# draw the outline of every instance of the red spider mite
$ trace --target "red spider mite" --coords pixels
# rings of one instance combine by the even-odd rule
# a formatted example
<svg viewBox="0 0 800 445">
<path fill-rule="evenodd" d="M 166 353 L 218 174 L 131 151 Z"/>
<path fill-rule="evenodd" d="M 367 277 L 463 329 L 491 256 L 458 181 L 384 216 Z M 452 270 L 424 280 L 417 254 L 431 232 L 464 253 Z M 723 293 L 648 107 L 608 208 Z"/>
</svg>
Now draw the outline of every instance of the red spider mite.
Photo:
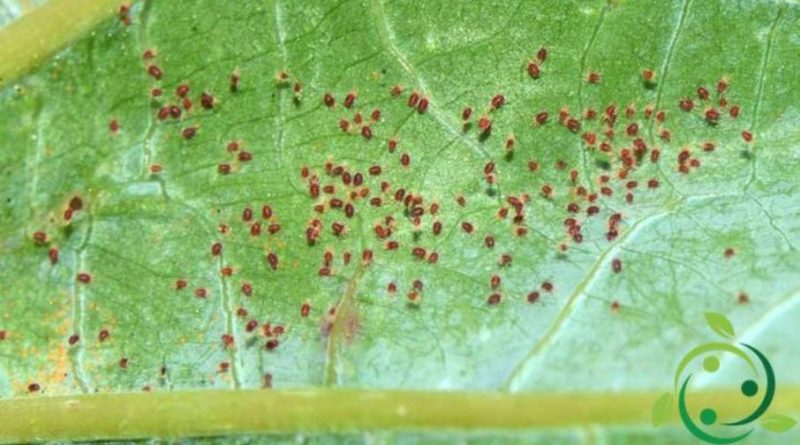
<svg viewBox="0 0 800 445">
<path fill-rule="evenodd" d="M 487 134 L 491 132 L 492 124 L 492 123 L 491 119 L 486 116 L 482 116 L 478 121 L 478 127 L 481 131 L 482 133 Z"/>
<path fill-rule="evenodd" d="M 471 107 L 464 107 L 462 111 L 462 120 L 466 121 L 469 120 L 472 114 L 472 110 L 473 111 Z"/>
<path fill-rule="evenodd" d="M 718 111 L 712 108 L 711 108 L 705 111 L 705 118 L 708 122 L 713 124 L 717 122 L 718 121 L 720 116 Z"/>
<path fill-rule="evenodd" d="M 668 130 L 664 129 L 663 131 L 662 129 L 659 135 L 659 136 L 662 140 L 666 142 L 670 142 L 671 140 L 671 132 Z"/>
<path fill-rule="evenodd" d="M 568 129 L 574 133 L 579 131 L 581 127 L 580 123 L 577 119 L 573 118 L 569 118 L 566 122 L 566 125 Z"/>
<path fill-rule="evenodd" d="M 237 159 L 242 162 L 247 162 L 252 160 L 252 155 L 250 152 L 242 150 L 238 154 Z"/>
<path fill-rule="evenodd" d="M 206 298 L 208 294 L 207 290 L 204 288 L 196 288 L 194 292 L 195 297 L 200 298 Z"/>
<path fill-rule="evenodd" d="M 374 109 L 371 114 L 371 120 L 372 122 L 376 122 L 380 119 L 381 115 L 381 110 L 379 109 Z"/>
<path fill-rule="evenodd" d="M 679 106 L 683 111 L 688 112 L 692 111 L 694 107 L 694 104 L 692 100 L 688 99 L 683 99 L 679 102 Z"/>
<path fill-rule="evenodd" d="M 632 104 L 631 104 L 626 107 L 625 108 L 625 116 L 629 119 L 633 118 L 633 115 L 636 114 L 636 107 Z"/>
<path fill-rule="evenodd" d="M 59 255 L 59 251 L 57 247 L 51 247 L 48 252 L 48 257 L 52 265 L 54 265 L 58 263 Z"/>
<path fill-rule="evenodd" d="M 261 224 L 258 222 L 254 222 L 250 227 L 250 235 L 254 237 L 260 236 L 261 232 Z"/>
<path fill-rule="evenodd" d="M 365 126 L 361 128 L 361 133 L 362 137 L 368 140 L 372 138 L 373 134 L 371 129 L 369 126 Z"/>
<path fill-rule="evenodd" d="M 213 95 L 212 95 L 208 92 L 204 91 L 201 95 L 200 99 L 201 105 L 204 109 L 210 109 L 214 108 L 215 103 L 215 99 Z"/>
<path fill-rule="evenodd" d="M 527 69 L 527 71 L 530 77 L 534 79 L 538 79 L 540 76 L 540 69 L 539 65 L 535 62 L 530 61 L 532 62 L 528 62 Z"/>
<path fill-rule="evenodd" d="M 253 213 L 252 209 L 248 207 L 243 210 L 242 215 L 242 220 L 246 222 L 247 222 L 251 221 L 253 217 Z"/>
<path fill-rule="evenodd" d="M 422 114 L 426 112 L 429 106 L 429 101 L 428 99 L 423 97 L 419 101 L 417 108 L 418 113 Z"/>
<path fill-rule="evenodd" d="M 458 206 L 465 207 L 466 205 L 466 200 L 464 196 L 463 195 L 459 195 L 456 199 L 456 202 L 460 205 Z"/>
<path fill-rule="evenodd" d="M 642 77 L 644 81 L 649 83 L 654 81 L 656 75 L 654 70 L 650 69 L 646 69 L 642 71 Z"/>
<path fill-rule="evenodd" d="M 335 100 L 332 94 L 326 92 L 323 96 L 323 102 L 326 107 L 330 108 L 334 106 L 335 104 Z"/>
<path fill-rule="evenodd" d="M 549 115 L 547 111 L 542 111 L 535 116 L 535 122 L 539 125 L 543 125 L 548 121 Z"/>
<path fill-rule="evenodd" d="M 433 252 L 429 255 L 428 259 L 428 263 L 432 264 L 436 264 L 438 261 L 439 256 L 438 252 Z"/>
<path fill-rule="evenodd" d="M 703 150 L 707 152 L 712 152 L 715 150 L 716 146 L 713 142 L 704 142 L 702 146 Z"/>
<path fill-rule="evenodd" d="M 505 96 L 501 94 L 500 94 L 493 96 L 490 103 L 492 108 L 494 109 L 498 109 L 502 107 L 505 103 Z"/>
<path fill-rule="evenodd" d="M 78 281 L 84 284 L 88 284 L 92 281 L 92 277 L 90 274 L 86 273 L 78 273 L 76 277 L 77 281 Z"/>
<path fill-rule="evenodd" d="M 222 244 L 219 242 L 217 242 L 213 244 L 211 248 L 211 252 L 212 256 L 219 256 L 222 252 Z"/>
<path fill-rule="evenodd" d="M 360 112 L 358 112 L 354 115 L 353 120 L 356 123 L 354 124 L 361 125 L 363 122 L 363 118 Z"/>
<path fill-rule="evenodd" d="M 537 55 L 537 60 L 540 62 L 545 62 L 547 58 L 548 54 L 548 50 L 544 47 L 542 47 L 538 50 Z"/>
<path fill-rule="evenodd" d="M 373 258 L 373 251 L 368 249 L 362 252 L 362 261 L 365 265 L 370 264 Z"/>
<path fill-rule="evenodd" d="M 68 343 L 70 346 L 74 346 L 76 344 L 80 341 L 80 336 L 77 334 L 72 334 L 68 339 Z"/>
<path fill-rule="evenodd" d="M 99 332 L 98 336 L 98 340 L 99 342 L 103 342 L 109 338 L 110 337 L 110 333 L 107 329 L 103 329 Z"/>
<path fill-rule="evenodd" d="M 397 141 L 395 138 L 391 138 L 388 142 L 388 148 L 389 152 L 394 152 L 397 146 Z"/>
<path fill-rule="evenodd" d="M 587 82 L 592 84 L 596 84 L 600 83 L 601 78 L 599 73 L 595 72 L 590 72 L 587 76 L 586 81 L 587 79 Z"/>
<path fill-rule="evenodd" d="M 412 255 L 418 258 L 419 259 L 424 259 L 427 255 L 427 250 L 421 247 L 416 247 L 412 249 Z"/>
<path fill-rule="evenodd" d="M 510 136 L 506 138 L 505 145 L 505 150 L 508 151 L 512 151 L 514 147 L 515 143 L 515 139 L 514 136 Z"/>
<path fill-rule="evenodd" d="M 509 254 L 502 254 L 499 260 L 499 264 L 501 267 L 506 266 L 511 264 L 513 260 L 513 257 Z"/>
<path fill-rule="evenodd" d="M 610 306 L 613 313 L 614 312 L 618 312 L 620 308 L 620 304 L 617 300 L 613 300 L 615 301 L 612 301 Z"/>
<path fill-rule="evenodd" d="M 272 270 L 277 270 L 279 262 L 278 256 L 275 253 L 271 252 L 267 255 L 267 261 L 270 266 Z"/>
<path fill-rule="evenodd" d="M 157 87 L 153 87 L 150 92 L 151 97 L 154 98 L 159 97 L 163 94 L 163 90 L 162 89 Z"/>
<path fill-rule="evenodd" d="M 546 281 L 541 284 L 541 288 L 546 292 L 552 292 L 554 288 L 553 284 L 551 282 L 547 281 Z"/>
<path fill-rule="evenodd" d="M 394 97 L 398 96 L 403 93 L 404 89 L 403 85 L 397 84 L 392 87 L 390 91 L 390 95 Z"/>
<path fill-rule="evenodd" d="M 637 123 L 630 123 L 626 129 L 626 131 L 627 135 L 631 137 L 636 136 L 638 133 L 639 127 Z"/>
<path fill-rule="evenodd" d="M 659 182 L 657 179 L 653 178 L 652 177 L 649 181 L 648 179 L 648 188 L 653 189 L 658 188 L 659 184 Z"/>
<path fill-rule="evenodd" d="M 262 206 L 262 218 L 266 220 L 269 220 L 273 215 L 273 211 L 270 205 L 266 204 Z"/>
<path fill-rule="evenodd" d="M 191 110 L 193 106 L 193 102 L 189 98 L 185 98 L 182 100 L 182 104 L 184 108 L 186 111 L 190 111 Z"/>
<path fill-rule="evenodd" d="M 39 245 L 44 245 L 47 241 L 47 236 L 44 232 L 40 231 L 38 231 L 33 233 L 32 237 L 35 243 Z"/>
<path fill-rule="evenodd" d="M 242 294 L 249 297 L 252 296 L 253 288 L 251 284 L 247 282 L 246 282 L 242 284 L 241 289 Z"/>
<path fill-rule="evenodd" d="M 178 290 L 182 290 L 186 288 L 188 284 L 186 280 L 184 279 L 177 279 L 175 283 L 175 289 Z"/>
<path fill-rule="evenodd" d="M 188 85 L 184 84 L 180 84 L 176 89 L 176 96 L 183 98 L 188 94 L 190 90 Z"/>
<path fill-rule="evenodd" d="M 230 76 L 229 82 L 230 86 L 230 91 L 233 92 L 237 92 L 239 89 L 239 85 L 241 77 L 238 68 L 234 69 Z"/>
<path fill-rule="evenodd" d="M 112 119 L 109 123 L 109 128 L 111 132 L 116 133 L 119 131 L 120 127 L 119 123 L 117 119 Z"/>
<path fill-rule="evenodd" d="M 432 230 L 433 235 L 437 236 L 441 233 L 442 229 L 442 224 L 440 221 L 436 221 L 433 223 Z"/>
<path fill-rule="evenodd" d="M 412 108 L 416 107 L 419 101 L 420 97 L 420 95 L 415 91 L 410 94 L 410 95 L 407 102 L 408 107 Z"/>
<path fill-rule="evenodd" d="M 121 369 L 128 369 L 129 359 L 124 357 L 120 359 L 118 364 Z"/>
<path fill-rule="evenodd" d="M 732 119 L 733 118 L 738 118 L 740 112 L 740 108 L 738 105 L 735 105 L 730 109 L 729 113 Z"/>
<path fill-rule="evenodd" d="M 499 293 L 493 293 L 488 297 L 487 302 L 487 304 L 491 305 L 495 305 L 499 304 L 503 296 Z"/>
<path fill-rule="evenodd" d="M 749 302 L 749 298 L 748 294 L 744 292 L 740 292 L 737 297 L 737 300 L 739 304 L 746 304 Z"/>
<path fill-rule="evenodd" d="M 490 286 L 492 289 L 496 289 L 500 286 L 501 282 L 501 278 L 497 275 L 493 275 L 490 279 Z"/>
<path fill-rule="evenodd" d="M 247 317 L 249 313 L 248 312 L 245 308 L 241 307 L 237 309 L 236 314 L 238 317 L 243 318 Z"/>
<path fill-rule="evenodd" d="M 470 234 L 472 233 L 474 229 L 473 225 L 469 222 L 465 222 L 467 221 L 463 222 L 461 226 L 462 228 L 465 233 Z"/>
<path fill-rule="evenodd" d="M 666 115 L 665 111 L 661 110 L 656 113 L 656 118 L 657 122 L 662 123 L 666 120 Z"/>
<path fill-rule="evenodd" d="M 650 159 L 652 163 L 657 163 L 659 159 L 660 155 L 660 150 L 657 149 L 653 149 L 650 154 Z"/>
<path fill-rule="evenodd" d="M 146 49 L 143 53 L 142 57 L 144 60 L 148 60 L 154 58 L 156 54 L 155 50 L 151 49 Z"/>
<path fill-rule="evenodd" d="M 343 102 L 343 104 L 347 109 L 351 108 L 354 104 L 357 97 L 356 93 L 354 91 L 350 91 L 346 96 Z"/>
<path fill-rule="evenodd" d="M 729 247 L 724 250 L 724 257 L 727 258 L 732 258 L 735 254 L 735 249 Z"/>
<path fill-rule="evenodd" d="M 156 65 L 149 65 L 147 69 L 149 75 L 154 78 L 154 79 L 159 80 L 161 79 L 163 75 L 163 70 L 162 72 L 161 68 Z"/>
<path fill-rule="evenodd" d="M 181 134 L 183 138 L 183 139 L 187 140 L 191 139 L 196 135 L 197 129 L 194 127 L 188 127 L 184 129 L 183 129 Z"/>
<path fill-rule="evenodd" d="M 224 347 L 230 347 L 234 345 L 234 337 L 230 334 L 224 334 L 221 336 L 221 340 Z"/>
<path fill-rule="evenodd" d="M 531 292 L 527 295 L 527 299 L 528 303 L 534 303 L 539 300 L 540 296 L 539 292 L 535 291 L 532 292 Z"/>
<path fill-rule="evenodd" d="M 411 161 L 410 157 L 407 153 L 403 153 L 400 160 L 403 167 L 409 167 Z"/>
<path fill-rule="evenodd" d="M 717 86 L 717 92 L 720 93 L 724 93 L 727 89 L 729 84 L 729 80 L 727 78 L 723 77 L 718 81 Z"/>
<path fill-rule="evenodd" d="M 546 184 L 541 186 L 541 195 L 546 198 L 551 198 L 553 193 L 553 189 L 551 185 Z"/>
<path fill-rule="evenodd" d="M 697 95 L 699 99 L 704 100 L 704 101 L 709 99 L 709 93 L 707 89 L 701 86 L 700 85 L 697 89 Z"/>
<path fill-rule="evenodd" d="M 224 163 L 218 165 L 218 173 L 219 173 L 223 175 L 229 174 L 231 172 L 231 168 L 230 164 Z"/>
<path fill-rule="evenodd" d="M 744 130 L 741 134 L 742 137 L 745 142 L 749 143 L 753 141 L 753 135 L 750 131 Z"/>
<path fill-rule="evenodd" d="M 30 383 L 27 387 L 28 391 L 32 393 L 40 391 L 41 387 L 38 383 Z"/>
</svg>

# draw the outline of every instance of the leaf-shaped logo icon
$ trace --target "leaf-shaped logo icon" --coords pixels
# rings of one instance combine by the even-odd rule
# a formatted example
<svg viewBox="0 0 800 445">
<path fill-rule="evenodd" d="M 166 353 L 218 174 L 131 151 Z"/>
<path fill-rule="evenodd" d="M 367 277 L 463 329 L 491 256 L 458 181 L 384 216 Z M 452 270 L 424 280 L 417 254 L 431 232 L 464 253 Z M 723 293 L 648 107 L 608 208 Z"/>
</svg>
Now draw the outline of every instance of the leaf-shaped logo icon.
<svg viewBox="0 0 800 445">
<path fill-rule="evenodd" d="M 792 428 L 796 425 L 797 421 L 790 417 L 784 415 L 778 414 L 775 414 L 768 416 L 761 420 L 761 426 L 765 429 L 769 431 L 778 433 L 787 431 Z"/>
<path fill-rule="evenodd" d="M 710 328 L 716 333 L 726 338 L 734 338 L 735 332 L 732 323 L 722 314 L 711 312 L 706 312 L 705 315 L 706 320 Z"/>
<path fill-rule="evenodd" d="M 672 400 L 673 398 L 671 393 L 665 393 L 655 401 L 652 410 L 652 423 L 654 427 L 659 427 L 665 423 L 668 420 L 672 413 Z"/>
</svg>

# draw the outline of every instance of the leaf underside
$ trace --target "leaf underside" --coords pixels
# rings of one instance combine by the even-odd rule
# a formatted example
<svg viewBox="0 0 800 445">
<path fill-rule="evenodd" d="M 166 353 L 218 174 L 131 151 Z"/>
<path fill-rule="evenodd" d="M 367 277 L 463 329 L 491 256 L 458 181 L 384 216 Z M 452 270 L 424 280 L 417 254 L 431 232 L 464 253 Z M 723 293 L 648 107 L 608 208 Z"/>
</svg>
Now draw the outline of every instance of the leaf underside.
<svg viewBox="0 0 800 445">
<path fill-rule="evenodd" d="M 462 390 L 607 392 L 612 405 L 615 392 L 669 388 L 677 361 L 692 347 L 712 338 L 703 323 L 705 312 L 721 313 L 737 326 L 737 336 L 767 353 L 782 385 L 800 385 L 800 358 L 792 349 L 800 291 L 800 135 L 799 8 L 793 3 L 669 1 L 605 2 L 383 2 L 142 2 L 133 5 L 129 23 L 112 20 L 0 95 L 0 333 L 0 396 L 7 398 L 86 393 L 209 388 L 324 387 Z M 530 433 L 375 433 L 347 436 L 310 436 L 311 442 L 536 443 L 639 443 L 661 435 L 689 441 L 684 429 L 602 426 Z M 750 439 L 762 444 L 800 439 L 793 430 L 778 438 L 758 432 Z M 738 387 L 736 375 L 702 383 Z M 171 104 L 180 109 L 180 118 L 158 116 Z M 189 111 L 175 91 L 188 84 Z M 203 108 L 202 92 L 213 95 L 213 108 Z M 491 119 L 491 131 L 481 132 L 481 118 Z M 539 66 L 538 78 L 531 77 L 529 63 Z M 157 81 L 149 65 L 164 72 Z"/>
</svg>

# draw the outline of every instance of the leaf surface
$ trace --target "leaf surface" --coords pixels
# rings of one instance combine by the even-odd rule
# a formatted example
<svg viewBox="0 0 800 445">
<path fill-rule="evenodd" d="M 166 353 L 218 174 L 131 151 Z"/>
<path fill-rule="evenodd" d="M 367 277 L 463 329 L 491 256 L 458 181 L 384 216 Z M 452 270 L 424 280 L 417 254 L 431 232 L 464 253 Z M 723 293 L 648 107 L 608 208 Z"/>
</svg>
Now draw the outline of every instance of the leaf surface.
<svg viewBox="0 0 800 445">
<path fill-rule="evenodd" d="M 7 398 L 85 393 L 214 388 L 287 388 L 327 387 L 444 390 L 575 391 L 618 392 L 669 388 L 677 362 L 686 351 L 711 337 L 702 322 L 705 312 L 721 313 L 737 326 L 737 336 L 767 353 L 782 385 L 798 385 L 800 363 L 792 338 L 800 311 L 800 194 L 798 5 L 784 2 L 517 2 L 372 2 L 140 2 L 133 5 L 130 26 L 111 20 L 0 95 L 0 311 L 0 395 Z M 613 442 L 666 434 L 688 441 L 686 431 L 600 427 L 557 438 L 534 431 L 532 440 L 590 443 L 598 436 Z M 527 71 L 542 46 L 549 52 L 536 80 Z M 441 440 L 503 441 L 498 437 L 452 433 Z M 192 110 L 186 110 L 175 89 L 188 84 Z M 181 118 L 158 119 L 160 108 L 179 106 Z M 736 389 L 740 381 L 729 375 L 707 383 Z M 413 93 L 430 103 L 424 113 L 408 106 Z M 75 196 L 83 203 L 67 222 L 64 214 Z M 614 126 L 603 121 L 609 105 L 617 106 Z M 491 134 L 479 132 L 479 118 L 491 118 Z M 215 97 L 212 110 L 201 105 L 204 90 Z M 160 81 L 147 72 L 151 63 L 164 71 Z M 716 125 L 708 122 L 707 109 L 720 112 Z M 692 99 L 693 111 L 681 111 L 680 100 Z M 534 116 L 546 110 L 548 121 L 537 125 Z M 465 106 L 473 110 L 467 126 L 461 116 Z M 59 249 L 56 265 L 47 257 L 50 248 Z M 710 91 L 707 101 L 697 97 L 700 85 Z M 495 95 L 505 96 L 501 108 L 490 105 Z M 344 106 L 349 92 L 357 96 L 351 109 Z M 642 78 L 648 68 L 656 73 L 652 83 Z M 241 78 L 235 91 L 230 87 L 233 72 Z M 721 78 L 729 84 L 723 94 L 716 90 Z M 324 94 L 335 97 L 335 106 L 325 106 Z M 774 439 L 753 433 L 759 444 Z M 320 232 L 312 245 L 308 230 Z"/>
</svg>

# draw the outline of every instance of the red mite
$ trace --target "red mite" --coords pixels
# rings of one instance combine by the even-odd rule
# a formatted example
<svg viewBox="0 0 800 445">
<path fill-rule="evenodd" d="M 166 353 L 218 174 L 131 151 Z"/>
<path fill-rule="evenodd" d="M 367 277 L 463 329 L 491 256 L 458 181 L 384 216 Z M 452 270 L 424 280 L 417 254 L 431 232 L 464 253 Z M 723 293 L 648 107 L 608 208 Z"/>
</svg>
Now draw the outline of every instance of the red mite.
<svg viewBox="0 0 800 445">
<path fill-rule="evenodd" d="M 538 64 L 534 62 L 529 62 L 527 66 L 527 71 L 530 77 L 534 79 L 538 79 L 540 76 L 540 69 Z"/>
<path fill-rule="evenodd" d="M 188 127 L 183 130 L 182 131 L 182 137 L 187 140 L 191 139 L 196 135 L 197 129 L 194 127 Z"/>
<path fill-rule="evenodd" d="M 346 108 L 351 108 L 354 104 L 356 99 L 356 95 L 354 92 L 350 92 L 345 98 L 343 103 Z"/>
<path fill-rule="evenodd" d="M 204 91 L 201 95 L 201 106 L 205 109 L 211 109 L 214 107 L 215 101 L 214 97 L 209 93 Z"/>
<path fill-rule="evenodd" d="M 426 112 L 428 108 L 429 104 L 429 100 L 428 99 L 423 97 L 419 101 L 417 108 L 418 113 L 422 114 Z"/>
<path fill-rule="evenodd" d="M 157 80 L 161 79 L 163 75 L 163 71 L 156 65 L 150 65 L 147 70 L 150 76 Z"/>
</svg>

